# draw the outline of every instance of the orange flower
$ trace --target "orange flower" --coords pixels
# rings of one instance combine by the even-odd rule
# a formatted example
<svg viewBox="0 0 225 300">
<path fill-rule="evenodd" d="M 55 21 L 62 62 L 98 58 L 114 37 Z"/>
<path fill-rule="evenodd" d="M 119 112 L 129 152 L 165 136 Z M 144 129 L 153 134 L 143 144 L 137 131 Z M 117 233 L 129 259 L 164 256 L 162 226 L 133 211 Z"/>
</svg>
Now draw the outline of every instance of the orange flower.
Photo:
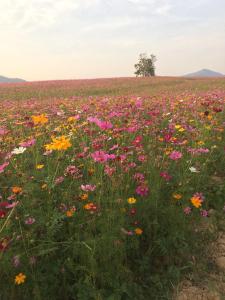
<svg viewBox="0 0 225 300">
<path fill-rule="evenodd" d="M 64 135 L 56 138 L 52 137 L 52 142 L 50 144 L 46 144 L 45 146 L 46 150 L 66 150 L 72 146 L 71 142 L 70 144 L 70 139 L 65 137 Z"/>
<path fill-rule="evenodd" d="M 45 114 L 40 114 L 42 115 L 35 115 L 37 116 L 33 115 L 32 118 L 33 122 L 35 125 L 42 124 L 40 125 L 47 123 L 48 121 L 48 119 Z"/>
<path fill-rule="evenodd" d="M 173 193 L 173 198 L 177 200 L 180 200 L 182 197 L 182 195 L 178 193 Z"/>
<path fill-rule="evenodd" d="M 22 188 L 17 186 L 13 186 L 15 187 L 12 187 L 12 192 L 15 194 L 20 194 L 22 192 Z"/>
<path fill-rule="evenodd" d="M 202 205 L 202 199 L 198 198 L 200 197 L 193 196 L 191 199 L 191 201 L 192 205 L 196 207 L 197 208 L 201 207 Z"/>
<path fill-rule="evenodd" d="M 81 200 L 87 200 L 88 198 L 88 194 L 83 194 L 80 196 Z"/>
<path fill-rule="evenodd" d="M 72 217 L 74 213 L 74 211 L 73 210 L 70 210 L 66 211 L 66 216 L 68 217 Z"/>
<path fill-rule="evenodd" d="M 141 235 L 143 232 L 144 231 L 140 228 L 136 228 L 134 231 L 136 235 Z"/>
<path fill-rule="evenodd" d="M 24 273 L 19 273 L 15 278 L 15 284 L 19 285 L 24 283 L 26 278 L 26 275 L 22 274 Z"/>
</svg>

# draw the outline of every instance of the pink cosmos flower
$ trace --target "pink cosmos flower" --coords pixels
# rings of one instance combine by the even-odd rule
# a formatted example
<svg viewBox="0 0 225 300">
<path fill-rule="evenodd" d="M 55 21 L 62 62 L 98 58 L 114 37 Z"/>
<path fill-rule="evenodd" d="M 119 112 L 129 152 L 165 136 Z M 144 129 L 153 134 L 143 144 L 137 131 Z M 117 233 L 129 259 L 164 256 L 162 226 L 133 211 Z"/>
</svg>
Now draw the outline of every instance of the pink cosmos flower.
<svg viewBox="0 0 225 300">
<path fill-rule="evenodd" d="M 170 181 L 172 178 L 173 177 L 166 172 L 162 172 L 161 171 L 160 176 L 166 180 L 166 181 Z"/>
<path fill-rule="evenodd" d="M 142 184 L 143 185 L 139 185 L 136 189 L 136 193 L 141 196 L 147 196 L 149 192 L 149 189 L 146 185 Z"/>
<path fill-rule="evenodd" d="M 182 153 L 178 151 L 175 151 L 171 152 L 170 156 L 169 154 L 170 159 L 174 160 L 178 160 L 182 157 Z"/>
<path fill-rule="evenodd" d="M 64 181 L 64 177 L 62 176 L 59 177 L 55 179 L 55 184 L 57 185 L 63 182 Z"/>
<path fill-rule="evenodd" d="M 6 162 L 1 165 L 0 166 L 0 173 L 3 173 L 5 168 L 9 165 L 9 162 Z"/>
<path fill-rule="evenodd" d="M 133 176 L 133 177 L 137 182 L 142 183 L 145 179 L 144 175 L 141 173 L 135 173 Z"/>
<path fill-rule="evenodd" d="M 33 146 L 36 142 L 36 139 L 33 138 L 29 140 L 21 143 L 19 145 L 22 147 L 27 147 L 25 148 Z"/>
<path fill-rule="evenodd" d="M 96 185 L 86 184 L 88 185 L 81 185 L 81 190 L 86 191 L 84 192 L 94 191 L 96 189 Z"/>
<path fill-rule="evenodd" d="M 115 167 L 111 167 L 108 165 L 106 165 L 104 169 L 104 173 L 109 176 L 111 176 L 115 173 L 116 169 Z"/>
<path fill-rule="evenodd" d="M 112 123 L 108 121 L 103 121 L 99 119 L 96 117 L 90 117 L 86 119 L 88 120 L 88 121 L 92 123 L 94 123 L 103 130 L 112 129 L 113 127 Z"/>
<path fill-rule="evenodd" d="M 138 136 L 133 140 L 132 145 L 134 145 L 136 147 L 140 147 L 141 146 L 142 138 L 143 140 L 142 136 L 138 135 L 140 136 Z"/>
<path fill-rule="evenodd" d="M 186 215 L 189 215 L 190 214 L 192 210 L 191 207 L 185 207 L 184 210 L 183 210 Z"/>
<path fill-rule="evenodd" d="M 201 210 L 200 213 L 203 217 L 208 217 L 209 215 L 207 210 Z"/>
<path fill-rule="evenodd" d="M 138 157 L 138 161 L 143 162 L 145 162 L 147 160 L 147 156 L 145 155 L 139 155 Z"/>
<path fill-rule="evenodd" d="M 95 160 L 93 161 L 103 163 L 111 159 L 115 159 L 116 157 L 117 156 L 113 154 L 109 154 L 104 151 L 100 150 L 101 151 L 97 151 L 91 154 L 91 157 Z"/>
<path fill-rule="evenodd" d="M 10 133 L 8 132 L 10 131 L 5 128 L 0 128 L 0 136 L 3 135 L 1 136 L 8 134 L 6 133 Z"/>
<path fill-rule="evenodd" d="M 31 225 L 35 222 L 35 218 L 31 217 L 29 217 L 25 220 L 25 224 L 30 225 Z"/>
</svg>

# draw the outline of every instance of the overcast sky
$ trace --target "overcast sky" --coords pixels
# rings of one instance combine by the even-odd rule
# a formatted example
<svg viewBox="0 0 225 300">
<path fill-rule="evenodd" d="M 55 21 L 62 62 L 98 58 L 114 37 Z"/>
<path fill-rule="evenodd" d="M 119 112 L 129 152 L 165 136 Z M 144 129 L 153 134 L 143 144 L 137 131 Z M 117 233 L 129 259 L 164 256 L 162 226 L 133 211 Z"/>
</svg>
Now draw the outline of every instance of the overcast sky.
<svg viewBox="0 0 225 300">
<path fill-rule="evenodd" d="M 0 0 L 0 75 L 11 77 L 19 77 L 29 80 L 62 79 L 70 79 L 104 77 L 133 76 L 134 70 L 133 66 L 141 52 L 153 53 L 157 56 L 156 71 L 157 75 L 180 75 L 206 68 L 225 73 L 225 0 Z"/>
</svg>

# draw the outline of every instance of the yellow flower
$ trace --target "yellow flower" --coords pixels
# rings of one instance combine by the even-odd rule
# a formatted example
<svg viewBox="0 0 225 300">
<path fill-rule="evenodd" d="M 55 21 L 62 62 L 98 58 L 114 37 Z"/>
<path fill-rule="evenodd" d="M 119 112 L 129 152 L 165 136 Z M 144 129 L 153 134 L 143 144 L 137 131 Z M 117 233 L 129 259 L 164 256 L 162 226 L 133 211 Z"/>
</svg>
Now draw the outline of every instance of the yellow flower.
<svg viewBox="0 0 225 300">
<path fill-rule="evenodd" d="M 20 194 L 22 192 L 22 188 L 17 186 L 13 186 L 15 187 L 12 187 L 12 192 L 15 194 Z"/>
<path fill-rule="evenodd" d="M 204 141 L 200 141 L 196 144 L 200 145 L 200 146 L 205 144 L 205 142 Z"/>
<path fill-rule="evenodd" d="M 42 169 L 44 166 L 44 164 L 38 164 L 37 166 L 36 164 L 36 169 Z"/>
<path fill-rule="evenodd" d="M 141 235 L 143 232 L 144 231 L 140 228 L 136 228 L 134 231 L 136 235 Z"/>
<path fill-rule="evenodd" d="M 20 274 L 16 275 L 15 280 L 15 284 L 19 285 L 24 283 L 26 278 L 26 277 L 27 276 L 22 273 L 18 273 Z"/>
<path fill-rule="evenodd" d="M 182 197 L 182 195 L 178 193 L 173 193 L 173 198 L 177 200 L 180 200 Z"/>
<path fill-rule="evenodd" d="M 64 135 L 56 138 L 52 137 L 52 143 L 48 144 L 45 145 L 45 149 L 48 150 L 66 150 L 73 145 L 70 143 L 70 139 L 65 137 Z"/>
<path fill-rule="evenodd" d="M 135 198 L 131 197 L 132 198 L 128 198 L 127 202 L 130 204 L 135 204 L 137 200 Z"/>
<path fill-rule="evenodd" d="M 67 121 L 70 122 L 76 122 L 76 117 L 72 116 L 68 118 Z"/>
<path fill-rule="evenodd" d="M 197 208 L 201 207 L 202 205 L 202 200 L 198 197 L 195 196 L 191 198 L 191 201 L 192 205 L 196 207 Z"/>
<path fill-rule="evenodd" d="M 48 122 L 48 119 L 45 114 L 40 114 L 42 115 L 35 115 L 37 116 L 33 115 L 32 117 L 33 123 L 36 125 L 40 124 L 44 124 Z"/>
<path fill-rule="evenodd" d="M 41 187 L 42 189 L 46 189 L 47 188 L 47 184 L 43 184 Z"/>
<path fill-rule="evenodd" d="M 177 129 L 180 129 L 181 127 L 181 125 L 175 125 L 176 130 Z"/>
<path fill-rule="evenodd" d="M 185 130 L 182 126 L 178 131 L 180 132 L 184 132 Z"/>
</svg>

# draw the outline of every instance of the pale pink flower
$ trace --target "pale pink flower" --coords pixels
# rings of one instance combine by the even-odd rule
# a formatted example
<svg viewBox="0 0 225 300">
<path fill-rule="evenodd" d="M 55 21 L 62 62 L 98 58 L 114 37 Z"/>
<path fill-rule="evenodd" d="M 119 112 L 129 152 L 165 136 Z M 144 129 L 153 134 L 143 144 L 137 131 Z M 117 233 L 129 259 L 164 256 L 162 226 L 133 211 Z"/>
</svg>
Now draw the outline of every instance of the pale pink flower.
<svg viewBox="0 0 225 300">
<path fill-rule="evenodd" d="M 9 165 L 9 162 L 6 162 L 1 165 L 0 166 L 0 173 L 3 173 L 5 168 Z"/>
<path fill-rule="evenodd" d="M 27 148 L 32 146 L 36 143 L 36 139 L 33 138 L 27 141 L 23 142 L 22 141 L 19 145 L 22 147 L 26 147 Z"/>
<path fill-rule="evenodd" d="M 35 222 L 35 218 L 31 217 L 29 217 L 25 220 L 25 224 L 30 225 L 31 225 Z"/>
<path fill-rule="evenodd" d="M 81 185 L 81 190 L 86 191 L 84 192 L 94 191 L 96 189 L 96 185 L 86 184 L 88 185 Z"/>
</svg>

